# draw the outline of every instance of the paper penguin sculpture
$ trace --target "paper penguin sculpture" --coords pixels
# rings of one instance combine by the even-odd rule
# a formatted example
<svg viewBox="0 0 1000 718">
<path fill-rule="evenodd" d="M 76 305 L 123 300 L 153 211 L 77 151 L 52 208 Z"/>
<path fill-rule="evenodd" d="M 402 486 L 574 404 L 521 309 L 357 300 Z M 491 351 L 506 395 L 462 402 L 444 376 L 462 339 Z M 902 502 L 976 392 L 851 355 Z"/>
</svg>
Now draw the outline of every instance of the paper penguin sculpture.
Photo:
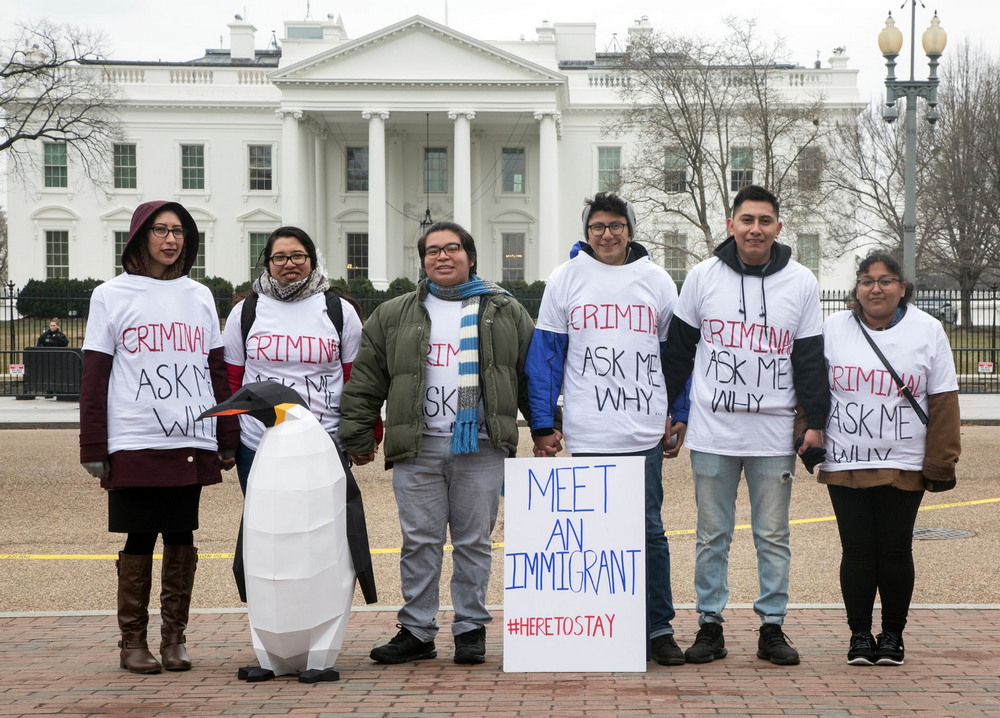
<svg viewBox="0 0 1000 718">
<path fill-rule="evenodd" d="M 359 490 L 344 468 L 338 448 L 295 390 L 273 381 L 247 384 L 226 401 L 204 412 L 201 417 L 246 413 L 265 424 L 266 428 L 250 470 L 243 512 L 242 545 L 247 605 L 253 645 L 260 666 L 240 668 L 238 678 L 254 682 L 271 679 L 278 675 L 297 674 L 301 682 L 336 681 L 340 675 L 333 667 L 340 653 L 352 603 L 356 574 L 355 563 L 367 562 L 358 573 L 372 574 Z M 351 519 L 348 515 L 348 483 L 352 483 L 359 513 L 363 546 L 352 552 L 348 539 Z M 362 582 L 366 599 L 375 600 L 374 581 Z"/>
</svg>

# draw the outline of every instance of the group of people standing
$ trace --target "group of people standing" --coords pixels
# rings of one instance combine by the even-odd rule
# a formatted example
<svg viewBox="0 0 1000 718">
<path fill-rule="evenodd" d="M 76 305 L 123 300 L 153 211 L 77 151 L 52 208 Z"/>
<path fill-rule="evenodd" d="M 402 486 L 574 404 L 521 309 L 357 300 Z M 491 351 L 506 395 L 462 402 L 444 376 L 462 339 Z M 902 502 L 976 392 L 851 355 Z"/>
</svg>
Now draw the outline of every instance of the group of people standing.
<svg viewBox="0 0 1000 718">
<path fill-rule="evenodd" d="M 953 486 L 960 446 L 956 379 L 948 341 L 939 323 L 906 301 L 914 290 L 891 255 L 874 252 L 859 265 L 852 308 L 823 320 L 816 279 L 777 239 L 782 227 L 777 198 L 763 187 L 749 186 L 737 193 L 727 225 L 730 237 L 690 272 L 681 290 L 637 241 L 633 206 L 615 194 L 599 193 L 584 204 L 581 241 L 549 278 L 536 322 L 506 290 L 476 274 L 476 242 L 466 229 L 449 221 L 431 225 L 416 244 L 424 277 L 415 291 L 385 302 L 365 321 L 353 301 L 332 295 L 311 237 L 295 226 L 276 229 L 262 252 L 252 297 L 236 306 L 220 333 L 211 294 L 186 276 L 198 252 L 198 231 L 189 213 L 175 202 L 148 202 L 136 209 L 122 259 L 125 273 L 95 289 L 87 330 L 81 398 L 81 462 L 108 492 L 109 530 L 128 534 L 117 563 L 121 667 L 140 673 L 190 669 L 184 636 L 197 556 L 193 543 L 201 487 L 221 482 L 221 470 L 237 467 L 243 489 L 263 427 L 228 417 L 195 421 L 199 413 L 246 383 L 273 379 L 296 389 L 344 454 L 350 494 L 360 495 L 348 467 L 374 461 L 380 442 L 392 479 L 403 539 L 400 568 L 403 602 L 395 637 L 370 651 L 373 661 L 393 664 L 436 657 L 440 579 L 446 537 L 454 545 L 451 590 L 455 663 L 484 663 L 493 533 L 502 492 L 503 461 L 517 450 L 519 412 L 530 425 L 534 456 L 632 455 L 644 457 L 648 657 L 663 665 L 710 662 L 727 656 L 723 628 L 737 490 L 742 476 L 747 481 L 758 570 L 759 658 L 787 666 L 801 660 L 784 632 L 790 571 L 789 514 L 796 455 L 828 485 L 842 540 L 841 582 L 851 635 L 848 662 L 862 665 L 903 663 L 903 631 L 913 588 L 912 529 L 923 492 Z M 663 524 L 663 460 L 677 457 L 683 444 L 690 450 L 697 514 L 695 577 L 699 631 L 686 651 L 674 639 L 669 547 Z M 148 649 L 147 630 L 153 547 L 163 535 L 160 661 Z M 366 598 L 375 594 L 370 562 L 356 567 Z M 882 596 L 881 633 L 872 637 L 875 594 Z"/>
</svg>

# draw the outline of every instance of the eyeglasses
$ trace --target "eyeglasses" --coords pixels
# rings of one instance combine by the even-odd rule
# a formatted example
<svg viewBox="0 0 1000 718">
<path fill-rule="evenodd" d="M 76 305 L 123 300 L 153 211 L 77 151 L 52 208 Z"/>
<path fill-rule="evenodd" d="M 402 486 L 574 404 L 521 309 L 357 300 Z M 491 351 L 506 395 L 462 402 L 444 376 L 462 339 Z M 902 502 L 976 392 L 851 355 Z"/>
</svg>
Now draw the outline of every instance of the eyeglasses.
<svg viewBox="0 0 1000 718">
<path fill-rule="evenodd" d="M 857 286 L 866 289 L 871 289 L 876 283 L 883 289 L 888 289 L 901 280 L 896 277 L 884 277 L 877 280 L 869 278 L 865 278 L 857 280 Z"/>
<path fill-rule="evenodd" d="M 185 231 L 183 227 L 179 227 L 169 228 L 163 225 L 155 225 L 150 228 L 155 237 L 163 239 L 166 238 L 171 233 L 175 239 L 183 239 L 185 236 Z"/>
<path fill-rule="evenodd" d="M 591 234 L 596 237 L 599 237 L 603 235 L 606 229 L 610 230 L 613 236 L 620 236 L 627 226 L 627 223 L 617 222 L 608 224 L 598 223 L 591 224 L 587 227 Z"/>
<path fill-rule="evenodd" d="M 424 252 L 426 257 L 435 258 L 439 256 L 443 252 L 448 256 L 453 256 L 463 249 L 462 245 L 459 243 L 450 243 L 440 247 L 436 246 L 426 247 Z"/>
<path fill-rule="evenodd" d="M 291 261 L 293 265 L 300 266 L 306 263 L 309 258 L 309 255 L 304 253 L 298 253 L 290 255 L 280 255 L 282 254 L 272 255 L 269 259 L 270 262 L 277 266 L 284 266 L 289 261 Z"/>
</svg>

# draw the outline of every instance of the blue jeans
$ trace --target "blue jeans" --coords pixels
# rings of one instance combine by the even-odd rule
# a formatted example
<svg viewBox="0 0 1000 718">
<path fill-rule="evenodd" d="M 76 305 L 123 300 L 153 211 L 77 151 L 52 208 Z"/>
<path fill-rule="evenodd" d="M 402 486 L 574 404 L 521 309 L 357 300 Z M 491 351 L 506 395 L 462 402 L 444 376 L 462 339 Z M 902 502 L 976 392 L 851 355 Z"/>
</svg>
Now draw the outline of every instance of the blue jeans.
<svg viewBox="0 0 1000 718">
<path fill-rule="evenodd" d="M 663 486 L 662 466 L 663 462 L 662 444 L 658 443 L 649 450 L 615 455 L 624 456 L 642 456 L 645 460 L 645 521 L 646 543 L 646 597 L 648 636 L 652 639 L 662 635 L 671 635 L 675 632 L 670 623 L 675 616 L 670 579 L 670 551 L 662 520 Z M 594 454 L 576 454 L 573 456 L 597 456 Z"/>
<path fill-rule="evenodd" d="M 241 442 L 237 448 L 236 457 L 236 469 L 241 491 L 245 497 L 249 475 L 256 452 Z"/>
<path fill-rule="evenodd" d="M 735 528 L 735 506 L 741 474 L 745 474 L 751 507 L 751 525 L 757 556 L 759 592 L 753 608 L 764 623 L 782 624 L 787 611 L 789 575 L 791 556 L 789 541 L 789 511 L 795 456 L 751 457 L 725 456 L 691 450 L 691 460 L 698 517 L 695 564 L 695 584 L 699 624 L 724 622 L 722 614 L 729 597 L 728 565 L 729 551 Z"/>
<path fill-rule="evenodd" d="M 492 448 L 487 440 L 479 440 L 479 453 L 459 455 L 451 454 L 451 439 L 424 435 L 420 456 L 395 462 L 392 477 L 403 542 L 400 560 L 401 587 L 405 605 L 398 612 L 398 622 L 422 642 L 433 641 L 438 631 L 439 588 L 445 541 L 449 529 L 453 548 L 452 561 L 451 599 L 455 611 L 451 633 L 458 635 L 480 628 L 493 620 L 485 604 L 492 563 L 492 534 L 497 518 L 506 451 Z"/>
</svg>

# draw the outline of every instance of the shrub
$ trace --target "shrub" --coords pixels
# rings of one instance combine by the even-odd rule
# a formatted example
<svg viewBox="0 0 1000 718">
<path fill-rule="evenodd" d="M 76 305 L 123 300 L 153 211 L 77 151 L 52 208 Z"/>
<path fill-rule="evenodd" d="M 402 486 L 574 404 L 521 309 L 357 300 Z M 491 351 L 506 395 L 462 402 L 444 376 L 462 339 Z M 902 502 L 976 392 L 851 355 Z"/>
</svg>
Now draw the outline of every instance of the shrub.
<svg viewBox="0 0 1000 718">
<path fill-rule="evenodd" d="M 388 287 L 387 294 L 390 298 L 403 295 L 416 290 L 416 286 L 410 279 L 401 277 L 393 280 Z"/>
<path fill-rule="evenodd" d="M 536 281 L 530 284 L 520 280 L 499 282 L 500 286 L 510 292 L 527 310 L 533 319 L 537 319 L 539 309 L 542 296 L 546 285 L 544 281 Z"/>
<path fill-rule="evenodd" d="M 227 317 L 232 306 L 234 293 L 233 286 L 229 281 L 221 277 L 215 276 L 208 276 L 197 281 L 206 286 L 211 290 L 214 297 L 218 316 L 222 318 Z"/>
<path fill-rule="evenodd" d="M 16 305 L 17 310 L 22 316 L 47 318 L 55 316 L 64 317 L 88 317 L 90 299 L 93 289 L 101 284 L 102 280 L 92 279 L 61 279 L 33 280 L 28 281 L 19 293 Z"/>
<path fill-rule="evenodd" d="M 252 291 L 252 287 L 255 280 L 249 280 L 238 285 L 234 289 L 234 297 L 243 297 L 247 295 Z"/>
</svg>

